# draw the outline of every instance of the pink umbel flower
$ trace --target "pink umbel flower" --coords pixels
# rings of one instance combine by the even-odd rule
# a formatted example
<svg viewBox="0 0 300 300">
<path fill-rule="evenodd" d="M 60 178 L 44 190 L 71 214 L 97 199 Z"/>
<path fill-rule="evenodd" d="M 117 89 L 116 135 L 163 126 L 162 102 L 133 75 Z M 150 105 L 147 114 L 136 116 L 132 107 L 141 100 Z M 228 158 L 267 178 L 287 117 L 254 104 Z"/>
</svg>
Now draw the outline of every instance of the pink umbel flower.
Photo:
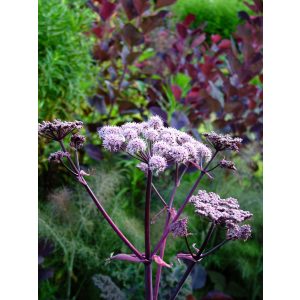
<svg viewBox="0 0 300 300">
<path fill-rule="evenodd" d="M 161 156 L 157 155 L 153 155 L 149 160 L 149 166 L 150 170 L 154 171 L 157 175 L 165 170 L 167 166 L 167 162 L 165 158 Z"/>
<path fill-rule="evenodd" d="M 163 172 L 166 168 L 168 163 L 186 164 L 189 161 L 202 164 L 205 161 L 207 161 L 211 158 L 212 154 L 211 150 L 205 145 L 186 133 L 170 127 L 164 127 L 163 122 L 159 116 L 152 116 L 146 121 L 140 123 L 132 122 L 126 123 L 121 126 L 104 126 L 99 131 L 100 138 L 103 139 L 103 146 L 108 150 L 113 152 L 122 150 L 135 157 L 135 158 L 155 169 L 156 174 Z M 155 168 L 154 162 L 159 166 L 160 162 L 162 166 Z M 154 158 L 158 155 L 157 162 Z M 152 158 L 152 164 L 149 163 Z"/>
<path fill-rule="evenodd" d="M 108 150 L 114 152 L 120 151 L 125 141 L 125 137 L 123 135 L 119 134 L 105 134 L 105 138 L 103 141 L 103 147 Z"/>
<path fill-rule="evenodd" d="M 237 199 L 230 197 L 226 199 L 221 199 L 220 196 L 215 193 L 211 192 L 207 192 L 203 190 L 199 190 L 197 195 L 191 197 L 190 202 L 194 205 L 196 213 L 201 216 L 208 218 L 212 222 L 216 224 L 228 226 L 228 224 L 237 224 L 242 222 L 252 217 L 252 214 L 248 211 L 241 210 L 238 203 Z"/>
<path fill-rule="evenodd" d="M 237 240 L 237 239 L 246 241 L 251 235 L 252 229 L 251 231 L 251 226 L 247 224 L 245 225 L 240 226 L 236 224 L 232 223 L 228 222 L 230 223 L 227 223 L 227 233 L 226 235 L 227 239 Z"/>
<path fill-rule="evenodd" d="M 138 164 L 137 163 L 137 168 L 139 168 L 142 172 L 147 173 L 148 169 L 148 164 L 142 162 Z"/>
<path fill-rule="evenodd" d="M 237 152 L 239 151 L 239 147 L 242 142 L 242 139 L 240 138 L 232 138 L 232 137 L 228 135 L 224 135 L 218 134 L 214 132 L 210 132 L 212 133 L 205 133 L 203 134 L 207 139 L 215 148 L 217 151 L 228 150 L 232 150 Z"/>
<path fill-rule="evenodd" d="M 144 140 L 140 138 L 137 138 L 130 140 L 127 145 L 126 149 L 129 153 L 134 154 L 140 152 L 142 152 L 146 150 L 147 146 Z"/>
<path fill-rule="evenodd" d="M 123 134 L 121 128 L 117 126 L 105 126 L 101 128 L 98 132 L 99 136 L 104 139 L 105 139 L 107 135 L 111 135 L 112 134 L 117 135 L 121 135 Z"/>
<path fill-rule="evenodd" d="M 38 132 L 39 136 L 48 138 L 50 140 L 60 141 L 66 137 L 69 134 L 76 130 L 78 130 L 82 128 L 83 124 L 81 121 L 76 121 L 70 122 L 66 121 L 62 121 L 58 119 L 55 119 L 55 120 L 51 122 L 47 121 L 43 121 L 43 122 L 38 124 Z"/>
</svg>

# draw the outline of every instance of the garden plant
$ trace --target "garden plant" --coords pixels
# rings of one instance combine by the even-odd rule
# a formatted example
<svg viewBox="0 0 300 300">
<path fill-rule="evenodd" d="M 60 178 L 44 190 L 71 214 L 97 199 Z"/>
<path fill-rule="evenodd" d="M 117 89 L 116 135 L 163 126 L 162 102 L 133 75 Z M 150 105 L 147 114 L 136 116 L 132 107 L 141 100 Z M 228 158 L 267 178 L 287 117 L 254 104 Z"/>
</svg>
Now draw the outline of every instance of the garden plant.
<svg viewBox="0 0 300 300">
<path fill-rule="evenodd" d="M 39 136 L 58 143 L 62 149 L 49 155 L 49 162 L 60 163 L 73 178 L 82 186 L 93 201 L 103 217 L 128 249 L 128 253 L 119 253 L 109 256 L 109 261 L 120 260 L 144 265 L 145 300 L 159 299 L 161 276 L 164 268 L 172 268 L 172 265 L 164 260 L 164 255 L 169 235 L 183 239 L 186 245 L 186 251 L 182 253 L 177 253 L 177 258 L 187 262 L 187 268 L 182 277 L 170 291 L 170 299 L 175 299 L 180 292 L 183 285 L 195 266 L 231 241 L 238 240 L 247 240 L 251 235 L 251 226 L 242 222 L 252 218 L 252 213 L 241 209 L 237 200 L 231 197 L 223 199 L 216 193 L 197 189 L 201 180 L 206 176 L 212 180 L 214 179 L 213 171 L 218 168 L 236 172 L 236 167 L 234 163 L 224 157 L 228 151 L 238 152 L 243 139 L 213 132 L 201 134 L 206 140 L 206 145 L 185 132 L 167 126 L 159 116 L 155 115 L 143 122 L 127 122 L 120 126 L 105 126 L 97 130 L 104 148 L 111 152 L 124 152 L 136 162 L 136 167 L 143 172 L 146 183 L 146 188 L 144 192 L 144 248 L 140 249 L 124 235 L 123 229 L 117 226 L 105 209 L 101 200 L 95 194 L 88 182 L 88 173 L 79 163 L 78 151 L 82 148 L 86 138 L 79 132 L 83 125 L 81 121 L 70 122 L 57 120 L 51 121 L 44 121 L 39 124 Z M 183 216 L 184 210 L 188 205 L 194 208 L 196 216 L 207 220 L 208 229 L 203 241 L 196 240 L 192 246 L 193 233 L 188 230 L 188 218 Z M 174 202 L 175 196 L 185 175 L 190 167 L 196 168 L 198 174 L 188 193 L 181 201 L 179 207 L 175 207 Z M 163 172 L 173 178 L 173 186 L 171 194 L 168 199 L 164 198 L 156 185 Z M 150 236 L 153 220 L 165 216 L 164 225 L 158 238 L 155 242 Z M 217 228 L 224 230 L 224 238 L 217 242 L 210 239 Z M 157 212 L 153 212 L 153 193 L 161 201 L 161 209 Z M 153 271 L 155 263 L 157 266 L 155 275 Z"/>
</svg>

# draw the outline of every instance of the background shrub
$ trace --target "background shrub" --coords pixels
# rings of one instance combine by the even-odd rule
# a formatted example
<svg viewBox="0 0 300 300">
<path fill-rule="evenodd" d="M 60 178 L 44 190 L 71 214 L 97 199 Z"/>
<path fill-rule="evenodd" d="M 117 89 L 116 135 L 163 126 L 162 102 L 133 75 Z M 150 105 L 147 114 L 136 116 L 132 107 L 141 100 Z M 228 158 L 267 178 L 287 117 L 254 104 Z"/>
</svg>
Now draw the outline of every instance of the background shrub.
<svg viewBox="0 0 300 300">
<path fill-rule="evenodd" d="M 188 14 L 194 14 L 196 18 L 193 25 L 198 26 L 205 22 L 208 24 L 205 28 L 205 32 L 209 34 L 219 34 L 224 37 L 228 37 L 235 31 L 236 27 L 241 21 L 238 17 L 238 12 L 242 10 L 249 12 L 249 9 L 243 4 L 243 0 L 188 0 L 190 1 L 182 0 L 178 0 L 173 7 L 173 13 L 179 20 L 183 20 Z"/>
<path fill-rule="evenodd" d="M 49 120 L 57 117 L 62 118 L 69 118 L 78 112 L 86 106 L 86 101 L 83 101 L 96 83 L 97 77 L 96 67 L 93 64 L 92 56 L 90 55 L 93 39 L 89 36 L 85 34 L 91 26 L 92 21 L 95 16 L 93 12 L 87 7 L 84 0 L 67 1 L 55 0 L 39 0 L 38 7 L 39 22 L 38 31 L 38 57 L 39 61 L 38 65 L 39 79 L 38 89 L 39 93 L 39 120 Z"/>
</svg>

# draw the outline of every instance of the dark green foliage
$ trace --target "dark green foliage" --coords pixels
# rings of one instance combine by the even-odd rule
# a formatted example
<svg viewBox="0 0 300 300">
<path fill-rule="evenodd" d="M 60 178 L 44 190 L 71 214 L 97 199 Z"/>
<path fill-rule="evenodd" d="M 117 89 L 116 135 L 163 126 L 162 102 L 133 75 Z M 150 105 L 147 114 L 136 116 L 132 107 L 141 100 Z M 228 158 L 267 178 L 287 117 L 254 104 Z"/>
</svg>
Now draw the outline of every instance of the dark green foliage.
<svg viewBox="0 0 300 300">
<path fill-rule="evenodd" d="M 38 7 L 39 22 L 38 33 L 38 39 L 39 43 L 38 56 L 39 62 L 38 66 L 39 74 L 39 120 L 50 120 L 56 117 L 67 119 L 82 111 L 82 108 L 86 105 L 84 101 L 89 91 L 96 83 L 96 77 L 97 73 L 90 54 L 92 47 L 92 38 L 85 34 L 91 26 L 92 21 L 95 17 L 94 13 L 87 7 L 84 0 L 69 1 L 55 0 L 39 0 Z"/>
<path fill-rule="evenodd" d="M 237 26 L 241 21 L 238 17 L 238 12 L 243 10 L 249 12 L 249 9 L 244 5 L 242 0 L 188 0 L 190 1 L 182 0 L 178 0 L 175 4 L 172 9 L 174 14 L 179 20 L 183 20 L 188 14 L 194 14 L 196 18 L 193 24 L 196 26 L 198 26 L 205 22 L 206 22 L 205 32 L 209 34 L 219 34 L 224 37 L 228 37 L 235 31 Z"/>
</svg>

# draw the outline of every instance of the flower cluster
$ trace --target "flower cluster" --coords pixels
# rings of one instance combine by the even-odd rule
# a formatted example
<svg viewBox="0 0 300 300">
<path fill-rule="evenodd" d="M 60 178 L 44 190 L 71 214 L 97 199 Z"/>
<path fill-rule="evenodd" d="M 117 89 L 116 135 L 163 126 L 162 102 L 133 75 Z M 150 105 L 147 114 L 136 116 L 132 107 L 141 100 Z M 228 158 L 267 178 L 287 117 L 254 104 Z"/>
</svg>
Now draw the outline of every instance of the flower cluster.
<svg viewBox="0 0 300 300">
<path fill-rule="evenodd" d="M 184 218 L 177 221 L 171 225 L 170 230 L 172 233 L 174 237 L 183 237 L 188 235 L 187 226 L 188 219 L 186 218 Z"/>
<path fill-rule="evenodd" d="M 226 159 L 222 159 L 219 163 L 220 167 L 223 168 L 233 170 L 237 170 L 235 166 L 234 162 L 225 160 Z"/>
<path fill-rule="evenodd" d="M 214 147 L 217 151 L 230 150 L 236 151 L 237 152 L 239 151 L 239 147 L 242 142 L 242 139 L 240 138 L 232 138 L 232 137 L 228 135 L 224 135 L 218 134 L 214 132 L 210 132 L 212 133 L 205 133 L 203 134 L 207 139 Z"/>
<path fill-rule="evenodd" d="M 57 119 L 52 122 L 46 121 L 44 121 L 38 125 L 38 134 L 43 137 L 45 137 L 51 140 L 60 141 L 64 138 L 69 134 L 75 130 L 78 130 L 82 128 L 83 124 L 81 121 L 67 122 L 69 121 L 62 121 Z"/>
<path fill-rule="evenodd" d="M 73 134 L 72 134 L 70 142 L 70 147 L 75 149 L 79 149 L 82 148 L 83 145 L 86 139 L 85 136 L 81 135 L 80 135 L 77 133 Z"/>
<path fill-rule="evenodd" d="M 221 199 L 220 196 L 215 193 L 211 192 L 207 193 L 207 191 L 199 190 L 197 195 L 191 197 L 190 201 L 196 209 L 195 211 L 198 215 L 206 217 L 216 224 L 221 225 L 225 225 L 228 231 L 227 233 L 227 237 L 233 239 L 245 239 L 250 236 L 251 230 L 250 226 L 239 226 L 238 224 L 252 217 L 252 215 L 250 212 L 241 210 L 237 200 L 233 198 Z"/>
<path fill-rule="evenodd" d="M 57 163 L 61 162 L 61 160 L 65 157 L 70 157 L 70 153 L 62 151 L 56 151 L 58 152 L 51 153 L 48 159 L 50 163 L 51 162 L 55 162 Z"/>
<path fill-rule="evenodd" d="M 149 169 L 157 174 L 164 171 L 167 167 L 168 163 L 173 162 L 180 164 L 185 164 L 190 161 L 201 164 L 211 158 L 212 154 L 211 150 L 204 144 L 196 140 L 188 134 L 173 128 L 163 126 L 163 122 L 159 116 L 152 116 L 147 122 L 135 123 L 136 122 L 126 123 L 121 126 L 104 126 L 98 132 L 101 139 L 103 139 L 103 147 L 110 151 L 124 151 L 142 161 L 138 166 L 144 173 Z"/>
</svg>

